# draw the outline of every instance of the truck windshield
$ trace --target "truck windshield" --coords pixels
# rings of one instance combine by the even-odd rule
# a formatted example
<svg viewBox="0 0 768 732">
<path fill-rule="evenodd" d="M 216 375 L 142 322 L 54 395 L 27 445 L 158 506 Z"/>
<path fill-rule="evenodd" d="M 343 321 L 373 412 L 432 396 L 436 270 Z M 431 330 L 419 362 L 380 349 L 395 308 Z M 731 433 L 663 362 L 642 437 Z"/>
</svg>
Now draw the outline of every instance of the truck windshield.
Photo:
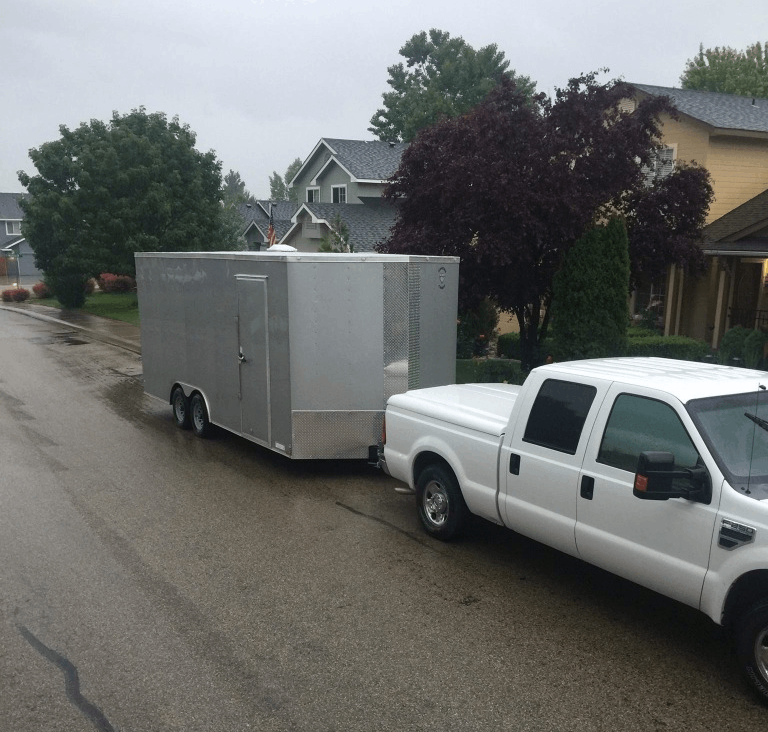
<svg viewBox="0 0 768 732">
<path fill-rule="evenodd" d="M 761 391 L 744 394 L 720 396 L 695 400 L 688 403 L 687 410 L 696 424 L 712 455 L 730 484 L 738 491 L 757 499 L 768 499 L 768 392 Z"/>
</svg>

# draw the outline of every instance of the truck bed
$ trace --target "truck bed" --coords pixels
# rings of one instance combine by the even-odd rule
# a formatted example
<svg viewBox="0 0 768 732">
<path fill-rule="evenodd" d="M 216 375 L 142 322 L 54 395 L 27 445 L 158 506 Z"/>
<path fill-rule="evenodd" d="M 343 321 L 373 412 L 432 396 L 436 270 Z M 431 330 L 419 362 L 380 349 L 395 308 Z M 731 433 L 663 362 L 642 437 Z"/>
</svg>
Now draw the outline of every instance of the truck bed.
<svg viewBox="0 0 768 732">
<path fill-rule="evenodd" d="M 477 384 L 449 385 L 417 390 L 394 396 L 390 400 L 390 405 L 399 409 L 410 411 L 450 424 L 464 427 L 497 437 L 501 434 L 507 425 L 512 408 L 519 392 L 520 386 L 501 383 L 499 384 Z"/>
</svg>

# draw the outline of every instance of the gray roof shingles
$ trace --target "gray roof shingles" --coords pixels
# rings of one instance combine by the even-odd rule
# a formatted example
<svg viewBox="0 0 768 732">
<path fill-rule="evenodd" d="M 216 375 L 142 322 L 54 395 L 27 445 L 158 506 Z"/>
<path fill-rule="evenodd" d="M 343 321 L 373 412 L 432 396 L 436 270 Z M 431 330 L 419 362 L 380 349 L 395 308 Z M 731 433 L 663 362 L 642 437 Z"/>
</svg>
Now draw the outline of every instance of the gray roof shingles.
<svg viewBox="0 0 768 732">
<path fill-rule="evenodd" d="M 337 213 L 347 226 L 350 234 L 350 241 L 353 245 L 356 252 L 373 251 L 377 244 L 389 238 L 396 216 L 395 206 L 384 202 L 375 201 L 370 203 L 359 205 L 324 203 L 308 203 L 304 204 L 317 218 L 322 219 L 332 225 Z"/>
<path fill-rule="evenodd" d="M 738 240 L 740 232 L 765 222 L 768 227 L 768 190 L 766 190 L 706 226 L 704 230 L 705 242 L 724 242 Z"/>
<path fill-rule="evenodd" d="M 669 96 L 678 110 L 682 113 L 701 121 L 715 128 L 721 129 L 760 132 L 768 132 L 768 99 L 701 91 L 687 90 L 632 83 L 629 85 L 642 92 L 655 96 Z"/>
<path fill-rule="evenodd" d="M 365 141 L 328 138 L 322 138 L 324 143 L 334 152 L 337 160 L 358 180 L 367 180 L 384 181 L 391 177 L 398 168 L 402 154 L 408 145 L 404 143 L 392 143 L 381 141 Z"/>
</svg>

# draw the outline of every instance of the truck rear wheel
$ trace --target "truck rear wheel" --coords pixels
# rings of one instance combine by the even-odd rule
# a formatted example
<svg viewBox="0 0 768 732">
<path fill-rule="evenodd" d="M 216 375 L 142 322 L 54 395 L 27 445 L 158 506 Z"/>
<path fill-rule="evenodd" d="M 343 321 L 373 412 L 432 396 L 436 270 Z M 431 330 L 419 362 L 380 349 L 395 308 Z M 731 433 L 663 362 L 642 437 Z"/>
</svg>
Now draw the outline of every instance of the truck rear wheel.
<svg viewBox="0 0 768 732">
<path fill-rule="evenodd" d="M 190 401 L 191 423 L 193 431 L 198 437 L 206 437 L 210 436 L 212 426 L 209 420 L 208 413 L 204 398 L 199 393 L 195 393 L 192 397 Z"/>
<path fill-rule="evenodd" d="M 189 429 L 191 425 L 190 414 L 190 408 L 189 401 L 185 395 L 181 387 L 176 387 L 173 391 L 171 399 L 172 408 L 174 420 L 177 426 L 183 429 Z"/>
<path fill-rule="evenodd" d="M 764 702 L 768 702 L 768 598 L 754 605 L 738 619 L 736 629 L 736 651 L 739 662 L 749 682 Z"/>
<path fill-rule="evenodd" d="M 452 472 L 446 466 L 436 463 L 427 466 L 419 475 L 416 487 L 418 513 L 425 530 L 434 537 L 445 541 L 458 537 L 467 524 L 470 515 L 459 486 Z"/>
</svg>

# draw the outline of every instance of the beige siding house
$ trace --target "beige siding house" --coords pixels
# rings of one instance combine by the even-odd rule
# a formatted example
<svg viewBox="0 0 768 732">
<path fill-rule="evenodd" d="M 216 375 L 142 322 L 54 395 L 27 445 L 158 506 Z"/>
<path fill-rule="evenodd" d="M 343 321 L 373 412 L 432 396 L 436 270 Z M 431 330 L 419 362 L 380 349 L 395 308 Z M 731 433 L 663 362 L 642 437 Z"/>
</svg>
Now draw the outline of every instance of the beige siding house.
<svg viewBox="0 0 768 732">
<path fill-rule="evenodd" d="M 702 276 L 693 278 L 672 267 L 665 282 L 650 297 L 662 302 L 665 334 L 687 335 L 708 341 L 716 348 L 724 332 L 731 326 L 768 327 L 768 136 L 768 99 L 764 99 L 636 84 L 632 84 L 639 100 L 647 95 L 667 95 L 679 111 L 679 119 L 663 118 L 663 142 L 674 160 L 697 162 L 708 169 L 711 175 L 715 198 L 710 209 L 703 248 L 707 261 L 707 272 Z"/>
</svg>

